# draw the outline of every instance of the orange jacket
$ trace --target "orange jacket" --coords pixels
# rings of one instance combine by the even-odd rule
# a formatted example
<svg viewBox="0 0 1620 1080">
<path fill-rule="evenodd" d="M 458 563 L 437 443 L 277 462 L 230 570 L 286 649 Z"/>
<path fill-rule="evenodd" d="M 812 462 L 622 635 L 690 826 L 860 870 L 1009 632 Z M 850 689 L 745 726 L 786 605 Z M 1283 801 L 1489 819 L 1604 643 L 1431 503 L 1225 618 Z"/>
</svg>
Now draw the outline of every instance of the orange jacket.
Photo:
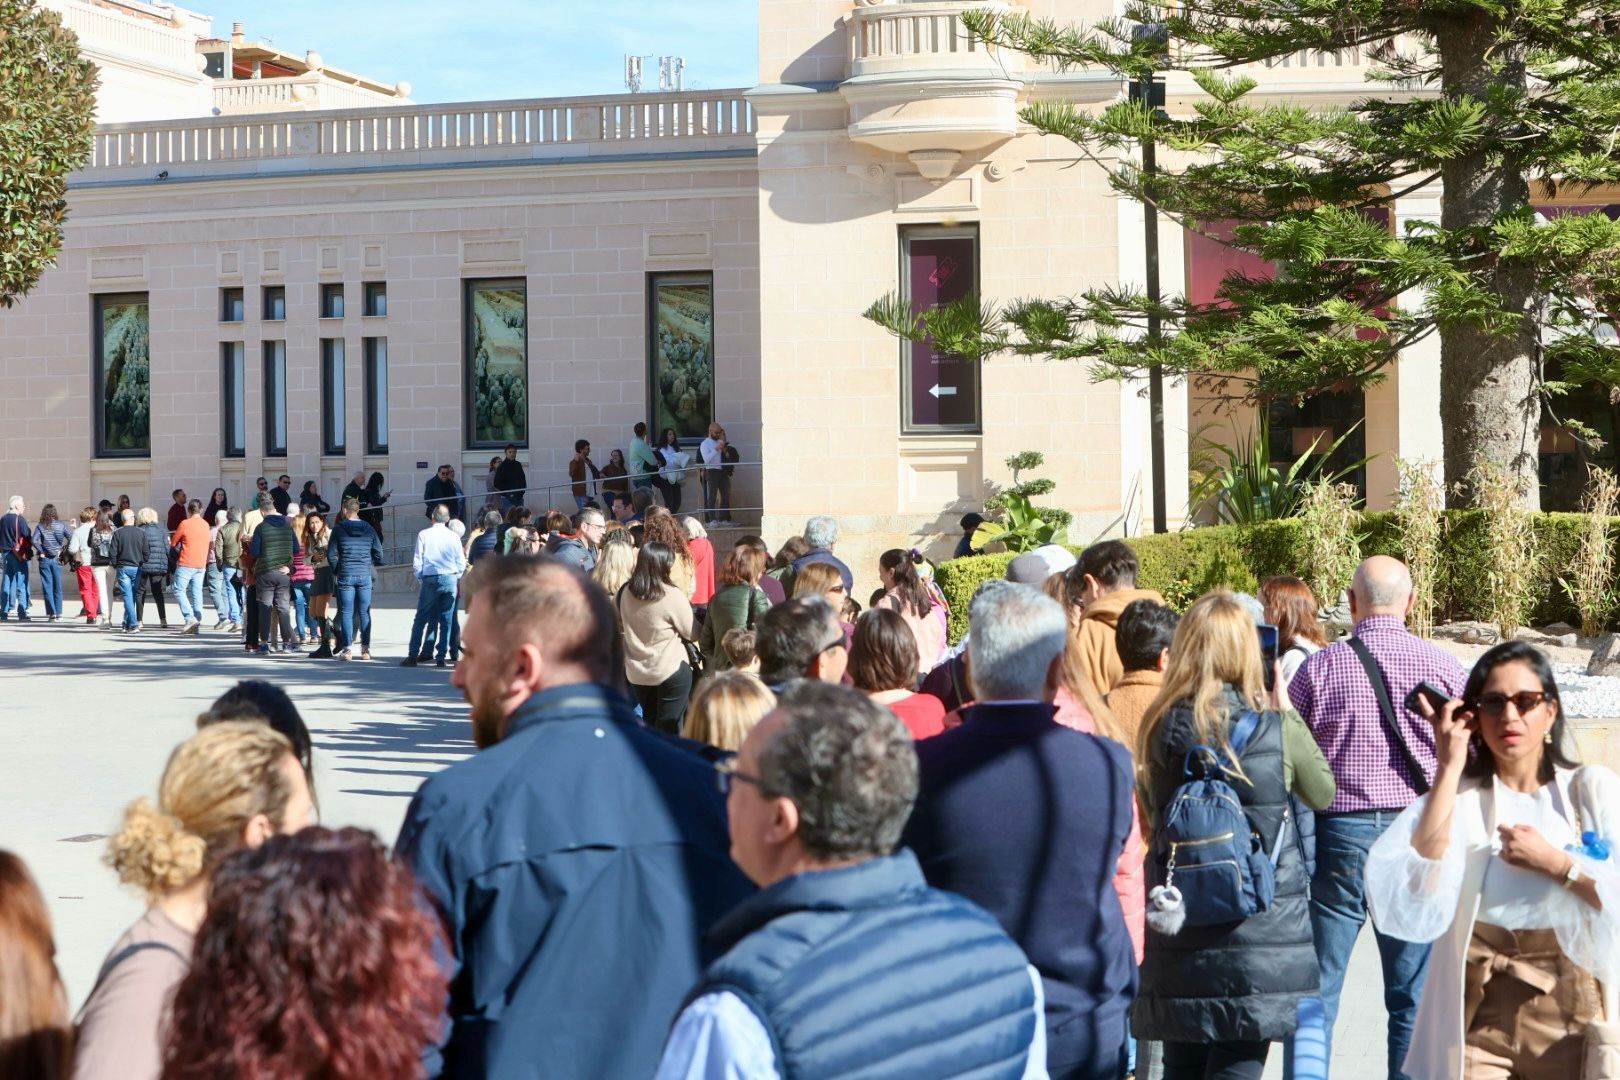
<svg viewBox="0 0 1620 1080">
<path fill-rule="evenodd" d="M 200 515 L 185 518 L 174 530 L 171 536 L 171 544 L 179 547 L 177 565 L 182 567 L 203 568 L 207 566 L 211 537 L 210 528 Z"/>
</svg>

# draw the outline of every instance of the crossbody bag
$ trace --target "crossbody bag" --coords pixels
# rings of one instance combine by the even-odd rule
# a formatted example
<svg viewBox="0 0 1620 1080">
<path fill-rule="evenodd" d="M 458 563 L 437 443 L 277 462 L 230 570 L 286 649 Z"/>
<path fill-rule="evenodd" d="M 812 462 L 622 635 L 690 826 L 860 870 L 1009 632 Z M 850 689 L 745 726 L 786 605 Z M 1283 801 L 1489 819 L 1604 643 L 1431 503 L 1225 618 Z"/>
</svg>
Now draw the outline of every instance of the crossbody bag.
<svg viewBox="0 0 1620 1080">
<path fill-rule="evenodd" d="M 1431 786 L 1424 771 L 1399 728 L 1388 684 L 1381 667 L 1372 655 L 1365 642 L 1356 635 L 1352 635 L 1345 640 L 1360 659 L 1379 704 L 1380 714 L 1387 736 L 1401 757 L 1409 773 L 1410 781 L 1419 795 L 1427 794 Z"/>
</svg>

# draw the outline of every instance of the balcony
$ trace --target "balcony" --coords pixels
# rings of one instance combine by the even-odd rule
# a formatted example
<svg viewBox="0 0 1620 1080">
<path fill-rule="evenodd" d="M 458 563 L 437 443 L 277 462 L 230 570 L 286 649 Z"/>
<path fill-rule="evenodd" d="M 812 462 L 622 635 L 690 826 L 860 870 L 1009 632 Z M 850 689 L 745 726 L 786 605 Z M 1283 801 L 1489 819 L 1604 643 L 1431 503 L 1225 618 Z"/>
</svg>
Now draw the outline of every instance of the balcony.
<svg viewBox="0 0 1620 1080">
<path fill-rule="evenodd" d="M 380 107 L 100 125 L 93 131 L 91 161 L 73 177 L 72 184 L 150 181 L 159 170 L 171 178 L 352 171 L 370 168 L 466 163 L 584 160 L 599 156 L 665 156 L 691 152 L 756 154 L 754 114 L 739 90 Z"/>
<path fill-rule="evenodd" d="M 319 72 L 300 76 L 216 81 L 212 87 L 213 103 L 219 115 L 235 115 L 323 109 L 359 108 L 408 104 L 408 85 L 402 84 L 391 93 L 378 92 L 361 85 L 329 78 Z"/>
<path fill-rule="evenodd" d="M 843 20 L 848 43 L 849 76 L 838 89 L 850 108 L 850 139 L 885 151 L 911 155 L 926 177 L 944 179 L 960 155 L 993 147 L 1016 134 L 1018 101 L 1023 87 L 1023 57 L 1017 53 L 990 49 L 967 30 L 959 17 L 966 10 L 1012 11 L 1013 5 L 1005 0 L 959 0 L 955 2 L 915 2 L 911 0 L 867 0 Z"/>
</svg>

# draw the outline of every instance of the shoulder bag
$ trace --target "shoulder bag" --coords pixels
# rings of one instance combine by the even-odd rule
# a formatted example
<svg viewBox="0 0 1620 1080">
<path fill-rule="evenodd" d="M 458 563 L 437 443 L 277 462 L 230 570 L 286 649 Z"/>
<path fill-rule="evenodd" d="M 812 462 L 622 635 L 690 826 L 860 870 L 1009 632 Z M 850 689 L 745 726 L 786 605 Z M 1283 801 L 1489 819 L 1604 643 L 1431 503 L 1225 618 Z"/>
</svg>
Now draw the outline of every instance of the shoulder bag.
<svg viewBox="0 0 1620 1080">
<path fill-rule="evenodd" d="M 1408 745 L 1398 725 L 1388 684 L 1381 667 L 1364 642 L 1357 636 L 1353 634 L 1345 640 L 1360 659 L 1379 704 L 1380 714 L 1387 736 L 1399 753 L 1409 773 L 1410 781 L 1419 795 L 1427 794 L 1431 786 L 1423 769 Z"/>
</svg>

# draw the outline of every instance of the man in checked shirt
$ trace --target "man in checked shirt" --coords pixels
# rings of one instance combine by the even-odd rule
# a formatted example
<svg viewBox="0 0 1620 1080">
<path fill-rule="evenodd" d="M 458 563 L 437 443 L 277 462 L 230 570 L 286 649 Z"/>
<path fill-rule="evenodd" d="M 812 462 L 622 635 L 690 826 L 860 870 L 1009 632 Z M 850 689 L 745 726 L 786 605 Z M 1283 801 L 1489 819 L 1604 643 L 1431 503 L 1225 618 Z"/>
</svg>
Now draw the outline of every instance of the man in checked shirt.
<svg viewBox="0 0 1620 1080">
<path fill-rule="evenodd" d="M 1457 659 L 1406 630 L 1405 621 L 1413 602 L 1411 575 L 1399 560 L 1375 555 L 1358 566 L 1349 594 L 1354 630 L 1382 671 L 1401 736 L 1424 775 L 1421 782 L 1413 777 L 1406 757 L 1392 741 L 1366 668 L 1347 640 L 1334 643 L 1307 658 L 1288 687 L 1291 700 L 1312 731 L 1336 778 L 1337 794 L 1316 824 L 1316 869 L 1312 887 L 1311 917 L 1321 972 L 1321 991 L 1330 1041 L 1350 954 L 1367 915 L 1363 874 L 1368 849 L 1403 808 L 1415 800 L 1433 778 L 1436 764 L 1431 723 L 1404 707 L 1405 698 L 1420 681 L 1431 681 L 1453 697 L 1460 696 L 1467 676 Z M 1430 947 L 1399 941 L 1375 931 L 1383 972 L 1388 1023 L 1388 1077 L 1398 1079 L 1411 1035 Z"/>
</svg>

